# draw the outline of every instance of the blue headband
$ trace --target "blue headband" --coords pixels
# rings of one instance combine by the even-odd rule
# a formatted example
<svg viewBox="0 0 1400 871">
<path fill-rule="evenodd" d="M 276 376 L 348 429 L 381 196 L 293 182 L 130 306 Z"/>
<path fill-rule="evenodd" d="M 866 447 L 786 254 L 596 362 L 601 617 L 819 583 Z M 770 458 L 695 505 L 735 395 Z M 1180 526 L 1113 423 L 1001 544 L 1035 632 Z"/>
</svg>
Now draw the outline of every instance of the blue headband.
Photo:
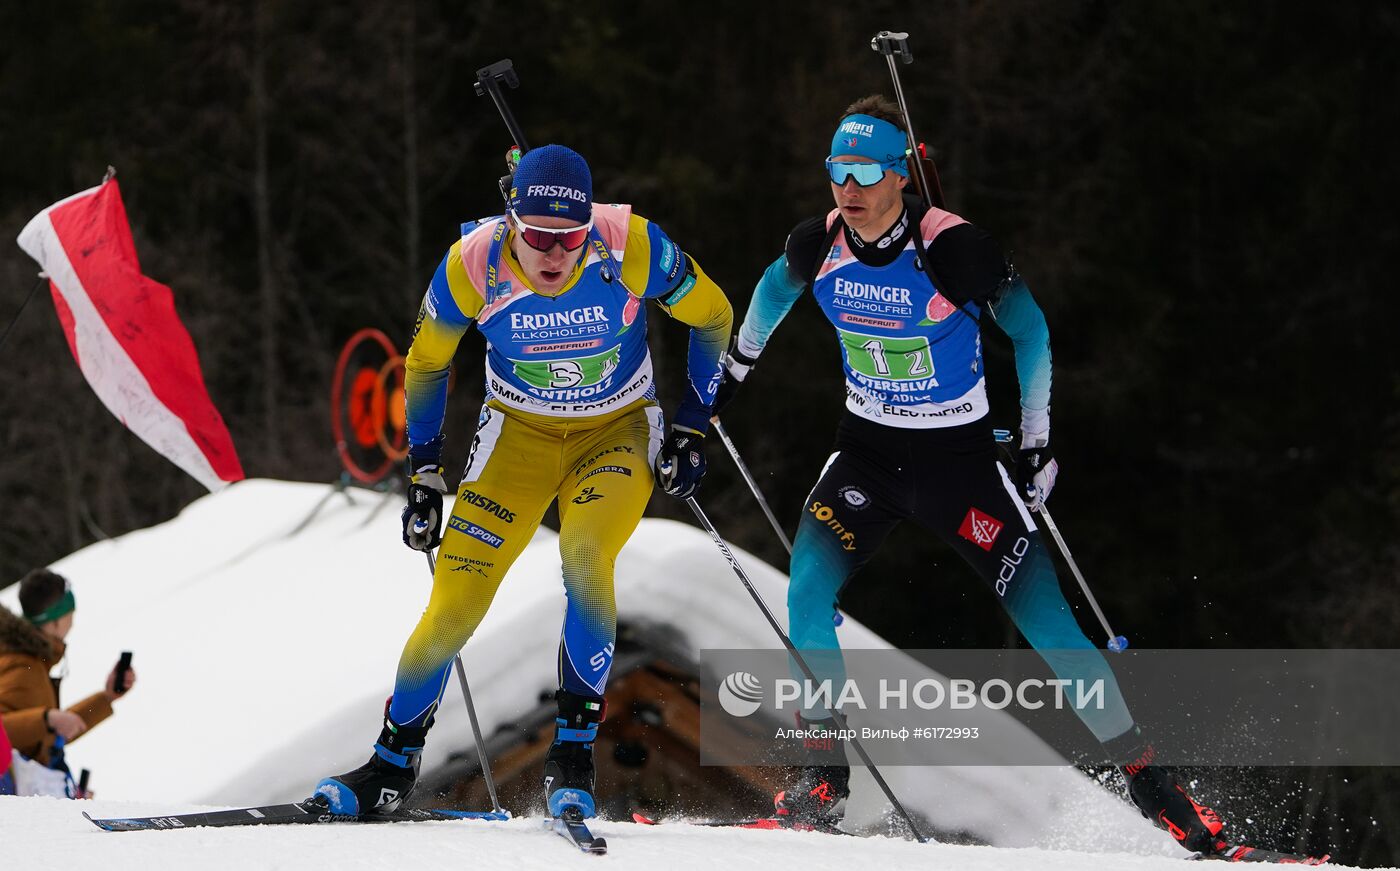
<svg viewBox="0 0 1400 871">
<path fill-rule="evenodd" d="M 883 163 L 899 160 L 891 167 L 896 173 L 908 177 L 907 157 L 908 141 L 906 134 L 895 125 L 885 120 L 862 114 L 853 114 L 843 118 L 832 140 L 830 156 L 855 155 Z"/>
</svg>

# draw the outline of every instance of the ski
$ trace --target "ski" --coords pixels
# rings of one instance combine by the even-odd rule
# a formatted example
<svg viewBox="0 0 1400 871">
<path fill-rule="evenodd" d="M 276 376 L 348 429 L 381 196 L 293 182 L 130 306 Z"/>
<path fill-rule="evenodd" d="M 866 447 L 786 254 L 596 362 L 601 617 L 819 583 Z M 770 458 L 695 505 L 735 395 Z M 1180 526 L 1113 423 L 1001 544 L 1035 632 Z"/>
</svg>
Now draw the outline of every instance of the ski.
<svg viewBox="0 0 1400 871">
<path fill-rule="evenodd" d="M 1319 866 L 1328 862 L 1331 854 L 1324 854 L 1322 858 L 1239 845 L 1231 845 L 1219 852 L 1208 854 L 1196 853 L 1191 859 L 1233 862 L 1288 864 L 1311 866 Z"/>
<path fill-rule="evenodd" d="M 282 824 L 378 823 L 457 820 L 472 819 L 488 821 L 502 821 L 510 818 L 508 813 L 423 809 L 398 810 L 388 813 L 354 814 L 333 814 L 323 806 L 308 802 L 250 807 L 218 811 L 149 817 L 96 819 L 84 811 L 83 816 L 103 830 L 113 832 L 163 830 L 200 827 L 219 827 Z"/>
<path fill-rule="evenodd" d="M 777 815 L 765 817 L 717 819 L 679 820 L 685 824 L 706 827 L 740 828 L 762 830 L 774 830 L 811 831 L 837 835 L 852 835 L 832 825 L 823 826 L 811 823 L 797 822 Z M 638 812 L 633 812 L 632 817 L 634 822 L 643 825 L 655 826 L 663 823 Z"/>
<path fill-rule="evenodd" d="M 565 808 L 560 816 L 552 818 L 546 822 L 552 830 L 572 843 L 583 852 L 593 854 L 607 854 L 607 844 L 605 839 L 594 835 L 586 825 L 582 812 L 576 807 L 571 806 Z"/>
</svg>

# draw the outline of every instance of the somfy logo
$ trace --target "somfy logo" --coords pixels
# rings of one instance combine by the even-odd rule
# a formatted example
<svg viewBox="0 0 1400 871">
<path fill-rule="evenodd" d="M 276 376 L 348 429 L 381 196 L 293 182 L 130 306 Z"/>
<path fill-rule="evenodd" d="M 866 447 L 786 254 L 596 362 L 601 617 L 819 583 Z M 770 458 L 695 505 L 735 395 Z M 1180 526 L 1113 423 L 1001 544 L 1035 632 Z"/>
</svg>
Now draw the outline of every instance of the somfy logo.
<svg viewBox="0 0 1400 871">
<path fill-rule="evenodd" d="M 722 682 L 718 691 L 718 698 L 724 710 L 733 717 L 746 717 L 756 712 L 762 704 L 762 688 L 759 679 L 747 672 L 733 672 Z"/>
</svg>

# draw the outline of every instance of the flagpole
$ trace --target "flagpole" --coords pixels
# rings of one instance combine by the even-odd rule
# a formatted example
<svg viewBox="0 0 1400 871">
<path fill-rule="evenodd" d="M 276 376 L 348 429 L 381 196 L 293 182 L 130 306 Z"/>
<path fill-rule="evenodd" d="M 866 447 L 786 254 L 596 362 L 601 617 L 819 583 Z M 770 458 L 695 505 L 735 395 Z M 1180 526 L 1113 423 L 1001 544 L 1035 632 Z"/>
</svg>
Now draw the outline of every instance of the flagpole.
<svg viewBox="0 0 1400 871">
<path fill-rule="evenodd" d="M 36 294 L 40 286 L 45 282 L 48 277 L 46 273 L 41 273 L 30 291 L 9 324 L 6 328 L 3 334 L 0 334 L 0 349 L 4 346 L 6 340 L 23 313 Z"/>
</svg>

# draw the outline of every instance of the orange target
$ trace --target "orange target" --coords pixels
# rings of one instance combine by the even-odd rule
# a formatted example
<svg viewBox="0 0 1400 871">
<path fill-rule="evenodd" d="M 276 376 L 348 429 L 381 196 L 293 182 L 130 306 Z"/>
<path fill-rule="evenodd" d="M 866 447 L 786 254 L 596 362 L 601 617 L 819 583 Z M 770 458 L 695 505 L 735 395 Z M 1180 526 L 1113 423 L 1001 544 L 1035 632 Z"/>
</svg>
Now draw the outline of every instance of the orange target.
<svg viewBox="0 0 1400 871">
<path fill-rule="evenodd" d="M 403 407 L 403 359 L 387 336 L 379 330 L 367 328 L 355 333 L 341 351 L 334 374 L 331 399 L 332 433 L 344 468 L 356 479 L 366 483 L 376 483 L 387 475 L 395 463 L 406 455 L 406 436 Z"/>
<path fill-rule="evenodd" d="M 373 417 L 374 421 L 374 435 L 379 448 L 395 462 L 404 459 L 407 455 L 406 410 L 404 385 L 405 381 L 404 357 L 395 355 L 383 364 L 375 376 Z"/>
</svg>

